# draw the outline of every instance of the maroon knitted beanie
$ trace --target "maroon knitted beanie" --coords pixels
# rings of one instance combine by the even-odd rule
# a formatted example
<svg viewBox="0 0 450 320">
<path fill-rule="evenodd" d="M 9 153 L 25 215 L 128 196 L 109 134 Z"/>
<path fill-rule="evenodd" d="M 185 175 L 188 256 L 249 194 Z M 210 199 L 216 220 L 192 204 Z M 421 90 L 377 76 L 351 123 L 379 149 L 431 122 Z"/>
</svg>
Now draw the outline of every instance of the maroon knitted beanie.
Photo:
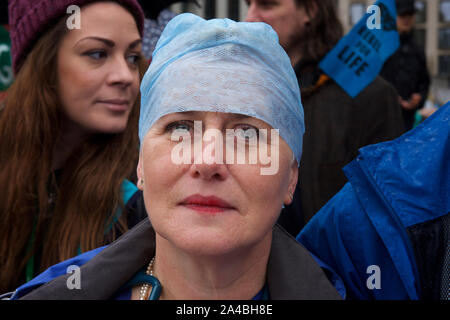
<svg viewBox="0 0 450 320">
<path fill-rule="evenodd" d="M 13 64 L 13 68 L 16 74 L 21 65 L 39 37 L 41 35 L 46 32 L 48 27 L 63 16 L 67 14 L 67 8 L 71 5 L 83 6 L 83 5 L 99 1 L 100 0 L 9 0 L 9 21 L 10 27 L 11 49 Z M 126 7 L 135 18 L 141 36 L 143 35 L 144 21 L 144 14 L 137 0 L 111 0 L 121 4 Z"/>
</svg>

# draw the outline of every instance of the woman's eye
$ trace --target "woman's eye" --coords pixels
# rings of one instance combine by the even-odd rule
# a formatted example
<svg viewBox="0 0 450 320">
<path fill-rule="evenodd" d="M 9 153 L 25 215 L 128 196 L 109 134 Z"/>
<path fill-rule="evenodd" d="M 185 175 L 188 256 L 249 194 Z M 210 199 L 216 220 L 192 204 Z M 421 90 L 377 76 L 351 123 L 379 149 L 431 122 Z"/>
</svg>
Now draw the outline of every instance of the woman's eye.
<svg viewBox="0 0 450 320">
<path fill-rule="evenodd" d="M 135 54 L 127 56 L 127 61 L 132 64 L 138 64 L 139 60 L 140 62 L 141 57 L 142 56 L 138 54 Z"/>
<path fill-rule="evenodd" d="M 258 135 L 257 130 L 255 127 L 247 125 L 239 125 L 235 130 L 237 138 L 238 137 L 242 139 L 250 140 L 258 138 Z"/>
<path fill-rule="evenodd" d="M 175 121 L 177 122 L 173 122 L 166 126 L 166 132 L 175 133 L 173 132 L 182 133 L 188 133 L 192 131 L 193 129 L 193 124 L 189 121 Z"/>
<path fill-rule="evenodd" d="M 107 55 L 105 51 L 99 50 L 95 50 L 97 51 L 90 51 L 85 53 L 85 55 L 95 60 L 99 60 L 106 57 Z"/>
</svg>

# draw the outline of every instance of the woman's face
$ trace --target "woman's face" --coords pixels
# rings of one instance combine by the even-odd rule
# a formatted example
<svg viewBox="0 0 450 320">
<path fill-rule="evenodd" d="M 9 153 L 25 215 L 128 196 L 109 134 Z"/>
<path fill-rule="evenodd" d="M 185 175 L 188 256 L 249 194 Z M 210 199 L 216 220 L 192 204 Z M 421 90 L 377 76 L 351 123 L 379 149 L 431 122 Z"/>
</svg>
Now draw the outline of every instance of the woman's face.
<svg viewBox="0 0 450 320">
<path fill-rule="evenodd" d="M 258 244 L 262 239 L 270 235 L 283 205 L 291 202 L 290 196 L 294 191 L 297 180 L 297 164 L 288 145 L 281 138 L 278 142 L 270 133 L 272 128 L 264 122 L 255 118 L 232 114 L 213 112 L 186 112 L 166 115 L 158 120 L 147 133 L 142 146 L 138 168 L 139 188 L 144 191 L 144 198 L 147 211 L 157 235 L 183 251 L 195 254 L 215 255 L 228 253 Z M 270 175 L 261 175 L 261 168 L 270 166 L 266 162 L 264 166 L 259 159 L 254 164 L 250 164 L 249 155 L 259 150 L 264 144 L 271 158 L 278 156 L 278 170 Z M 180 164 L 174 159 L 180 150 L 181 140 L 173 139 L 171 134 L 184 135 L 183 141 L 191 136 L 191 142 L 185 145 L 192 145 L 189 161 Z M 242 142 L 246 149 L 247 155 L 243 164 L 237 161 L 237 155 L 241 152 L 235 147 Z M 227 129 L 233 129 L 236 135 L 227 143 Z M 259 143 L 255 145 L 250 144 L 249 139 L 257 134 Z M 263 142 L 261 129 L 267 129 L 267 143 Z M 232 149 L 234 150 L 234 160 L 226 159 Z M 205 139 L 208 132 L 217 134 L 211 139 Z M 221 149 L 215 141 L 220 141 L 223 137 L 223 145 Z M 195 140 L 199 137 L 205 141 Z"/>
<path fill-rule="evenodd" d="M 125 130 L 130 112 L 137 98 L 139 90 L 139 72 L 138 65 L 141 47 L 141 38 L 134 18 L 126 9 L 113 2 L 99 2 L 84 6 L 81 10 L 81 28 L 68 31 L 64 38 L 58 51 L 58 93 L 68 122 L 66 127 L 74 127 L 83 132 L 92 133 L 118 133 Z"/>
</svg>

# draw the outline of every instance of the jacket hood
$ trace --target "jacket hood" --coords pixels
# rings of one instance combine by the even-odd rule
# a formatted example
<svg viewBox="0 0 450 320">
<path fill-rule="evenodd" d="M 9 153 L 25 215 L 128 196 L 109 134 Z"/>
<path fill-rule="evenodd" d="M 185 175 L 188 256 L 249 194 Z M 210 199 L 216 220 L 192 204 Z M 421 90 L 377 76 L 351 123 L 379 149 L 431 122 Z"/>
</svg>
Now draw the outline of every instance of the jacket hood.
<svg viewBox="0 0 450 320">
<path fill-rule="evenodd" d="M 359 201 L 372 225 L 376 230 L 387 250 L 409 295 L 413 299 L 417 299 L 420 291 L 418 282 L 413 279 L 420 279 L 415 260 L 415 255 L 406 228 L 427 221 L 436 219 L 450 212 L 450 163 L 449 159 L 450 143 L 449 135 L 450 129 L 450 102 L 413 130 L 408 132 L 395 140 L 362 148 L 357 158 L 343 169 L 356 194 Z"/>
<path fill-rule="evenodd" d="M 422 222 L 438 218 L 450 212 L 450 102 L 449 102 L 416 128 L 408 132 L 395 140 L 365 147 L 360 150 L 359 155 L 355 161 L 343 170 L 351 182 L 361 179 L 361 173 L 365 176 L 371 189 L 381 198 L 390 211 L 395 212 L 404 227 L 408 227 Z"/>
</svg>

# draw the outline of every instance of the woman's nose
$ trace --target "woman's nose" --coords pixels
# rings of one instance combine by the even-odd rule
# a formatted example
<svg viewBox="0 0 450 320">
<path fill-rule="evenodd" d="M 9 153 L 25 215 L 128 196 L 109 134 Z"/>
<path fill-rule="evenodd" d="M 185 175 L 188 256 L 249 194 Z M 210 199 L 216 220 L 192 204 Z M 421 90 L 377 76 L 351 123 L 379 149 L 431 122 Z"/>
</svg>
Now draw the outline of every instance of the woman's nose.
<svg viewBox="0 0 450 320">
<path fill-rule="evenodd" d="M 193 161 L 190 170 L 192 177 L 196 178 L 200 178 L 206 180 L 215 180 L 222 181 L 226 179 L 228 175 L 228 168 L 224 160 L 223 152 L 223 148 L 217 147 L 215 142 L 211 142 L 207 143 L 203 142 L 203 146 L 194 151 L 193 156 Z"/>
<path fill-rule="evenodd" d="M 133 83 L 137 77 L 136 73 L 132 69 L 129 64 L 127 60 L 123 58 L 117 58 L 114 62 L 110 67 L 110 71 L 108 79 L 109 84 L 114 85 L 118 85 L 122 86 L 127 87 Z"/>
</svg>

